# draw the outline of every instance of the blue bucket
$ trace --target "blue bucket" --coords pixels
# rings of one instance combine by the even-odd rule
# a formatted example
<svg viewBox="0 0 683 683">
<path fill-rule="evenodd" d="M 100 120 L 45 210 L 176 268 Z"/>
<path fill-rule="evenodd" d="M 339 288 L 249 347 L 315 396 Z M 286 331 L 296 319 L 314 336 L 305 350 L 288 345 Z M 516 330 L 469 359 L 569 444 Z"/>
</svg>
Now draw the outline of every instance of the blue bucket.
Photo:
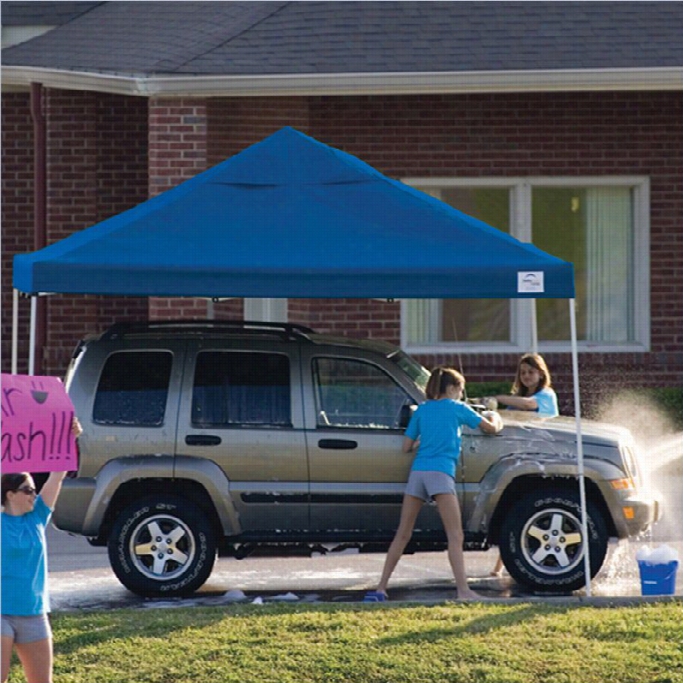
<svg viewBox="0 0 683 683">
<path fill-rule="evenodd" d="M 638 561 L 641 580 L 641 591 L 643 596 L 664 595 L 674 595 L 675 591 L 676 575 L 678 567 L 678 560 L 663 564 L 651 564 L 645 561 Z"/>
</svg>

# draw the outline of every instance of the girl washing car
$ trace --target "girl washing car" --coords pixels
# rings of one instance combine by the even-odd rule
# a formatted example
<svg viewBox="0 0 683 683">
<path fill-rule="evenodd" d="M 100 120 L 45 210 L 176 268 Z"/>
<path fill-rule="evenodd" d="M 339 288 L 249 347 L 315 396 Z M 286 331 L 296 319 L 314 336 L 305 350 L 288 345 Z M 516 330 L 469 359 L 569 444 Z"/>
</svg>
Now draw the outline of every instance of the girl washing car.
<svg viewBox="0 0 683 683">
<path fill-rule="evenodd" d="M 464 538 L 460 508 L 455 489 L 455 471 L 460 454 L 462 425 L 478 428 L 486 434 L 496 434 L 503 428 L 500 416 L 494 412 L 478 413 L 461 401 L 465 385 L 465 378 L 452 368 L 439 367 L 431 374 L 426 390 L 428 400 L 416 410 L 405 433 L 403 451 L 407 453 L 417 448 L 403 499 L 399 526 L 388 552 L 380 581 L 376 589 L 366 595 L 365 602 L 387 600 L 387 585 L 390 577 L 411 537 L 416 519 L 424 503 L 432 499 L 436 502 L 448 541 L 448 556 L 454 576 L 459 599 L 477 599 L 481 597 L 468 587 L 464 563 L 463 546 Z"/>
<path fill-rule="evenodd" d="M 520 359 L 512 389 L 511 395 L 498 395 L 494 397 L 499 405 L 505 405 L 511 409 L 523 411 L 532 411 L 543 417 L 555 417 L 559 415 L 557 396 L 552 387 L 551 376 L 546 363 L 542 356 L 536 353 L 526 353 Z"/>
<path fill-rule="evenodd" d="M 540 417 L 555 417 L 559 415 L 557 396 L 552 386 L 551 376 L 546 363 L 542 356 L 536 353 L 527 353 L 520 358 L 511 394 L 507 395 L 498 395 L 493 397 L 498 405 L 506 405 L 509 409 L 534 412 Z M 500 554 L 490 574 L 495 577 L 500 577 L 503 572 L 503 564 Z"/>
</svg>

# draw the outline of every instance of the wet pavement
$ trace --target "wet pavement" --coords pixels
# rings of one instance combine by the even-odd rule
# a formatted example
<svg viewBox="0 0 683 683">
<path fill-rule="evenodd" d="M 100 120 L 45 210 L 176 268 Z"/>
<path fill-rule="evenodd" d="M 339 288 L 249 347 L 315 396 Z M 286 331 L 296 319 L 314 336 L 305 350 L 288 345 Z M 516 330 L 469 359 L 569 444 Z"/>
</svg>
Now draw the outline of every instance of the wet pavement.
<svg viewBox="0 0 683 683">
<path fill-rule="evenodd" d="M 119 583 L 109 566 L 106 548 L 93 548 L 85 540 L 51 528 L 48 534 L 51 597 L 53 610 L 58 611 L 123 608 L 155 608 L 198 605 L 222 605 L 238 602 L 358 602 L 377 582 L 384 560 L 384 554 L 333 553 L 310 557 L 250 557 L 243 560 L 218 558 L 210 579 L 194 597 L 183 599 L 145 599 L 130 592 Z M 569 595 L 537 596 L 524 590 L 507 575 L 497 579 L 488 575 L 495 561 L 496 551 L 466 553 L 465 557 L 470 586 L 484 597 L 507 600 L 511 599 L 584 602 L 595 604 L 647 600 L 653 598 L 641 598 L 641 584 L 635 555 L 642 542 L 613 544 L 601 573 L 592 582 L 592 595 L 589 599 L 583 591 Z M 445 552 L 404 555 L 394 574 L 389 590 L 390 600 L 422 603 L 443 602 L 457 597 Z M 683 568 L 679 567 L 676 584 L 676 596 L 683 596 Z M 666 542 L 683 556 L 683 542 Z"/>
<path fill-rule="evenodd" d="M 255 601 L 354 602 L 361 600 L 367 590 L 374 588 L 381 572 L 384 560 L 384 554 L 333 553 L 315 557 L 285 557 L 251 556 L 245 559 L 218 558 L 210 579 L 193 598 L 181 600 L 146 599 L 131 593 L 120 584 L 110 568 L 106 548 L 92 548 L 83 537 L 74 537 L 50 527 L 48 534 L 50 588 L 53 610 L 107 609 L 127 607 L 140 608 Z M 497 550 L 465 553 L 465 563 L 471 587 L 485 597 L 494 599 L 587 602 L 591 604 L 609 604 L 657 599 L 641 597 L 641 583 L 635 553 L 644 545 L 655 547 L 664 544 L 671 545 L 683 559 L 683 481 L 682 434 L 666 437 L 658 449 L 650 450 L 652 483 L 664 499 L 664 517 L 652 530 L 638 539 L 611 545 L 603 568 L 593 581 L 590 598 L 583 591 L 567 596 L 536 596 L 526 591 L 509 577 L 495 578 L 488 576 L 497 556 Z M 389 591 L 391 600 L 421 603 L 432 603 L 455 599 L 456 594 L 446 552 L 404 555 L 393 576 Z M 680 601 L 683 594 L 683 563 L 679 563 L 675 593 Z"/>
</svg>

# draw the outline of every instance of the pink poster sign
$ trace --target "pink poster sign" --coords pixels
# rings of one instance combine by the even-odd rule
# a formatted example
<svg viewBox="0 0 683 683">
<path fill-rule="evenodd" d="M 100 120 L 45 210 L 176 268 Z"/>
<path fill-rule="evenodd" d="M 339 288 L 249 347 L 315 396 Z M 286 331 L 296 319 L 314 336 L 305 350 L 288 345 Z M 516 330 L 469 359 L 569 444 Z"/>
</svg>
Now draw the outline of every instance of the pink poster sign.
<svg viewBox="0 0 683 683">
<path fill-rule="evenodd" d="M 76 444 L 71 429 L 74 414 L 74 408 L 61 380 L 55 377 L 1 374 L 2 451 L 1 466 L 2 473 L 30 472 L 69 471 L 78 469 Z"/>
</svg>

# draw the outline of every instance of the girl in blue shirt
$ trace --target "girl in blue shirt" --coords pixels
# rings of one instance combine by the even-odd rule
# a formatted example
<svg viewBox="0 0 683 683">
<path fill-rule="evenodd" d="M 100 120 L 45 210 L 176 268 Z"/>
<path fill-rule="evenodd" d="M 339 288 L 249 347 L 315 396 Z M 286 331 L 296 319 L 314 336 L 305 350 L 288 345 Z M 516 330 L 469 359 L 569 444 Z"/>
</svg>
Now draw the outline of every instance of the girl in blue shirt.
<svg viewBox="0 0 683 683">
<path fill-rule="evenodd" d="M 13 647 L 15 648 L 23 667 L 27 683 L 52 683 L 53 655 L 52 631 L 46 614 L 50 611 L 47 583 L 47 553 L 45 530 L 60 491 L 66 472 L 51 472 L 38 495 L 33 479 L 28 472 L 3 474 L 1 480 L 1 500 L 3 509 L 0 514 L 1 554 L 1 645 L 2 655 L 1 670 L 3 683 L 8 679 Z M 74 418 L 72 432 L 77 438 L 82 432 L 81 424 Z"/>
<path fill-rule="evenodd" d="M 559 415 L 557 395 L 552 387 L 552 382 L 550 372 L 544 359 L 540 354 L 528 353 L 522 356 L 519 361 L 516 375 L 510 395 L 499 395 L 494 397 L 499 404 L 505 405 L 514 410 L 535 412 L 539 417 L 555 417 Z M 503 564 L 500 554 L 490 574 L 495 577 L 503 576 Z"/>
<path fill-rule="evenodd" d="M 52 472 L 38 495 L 30 473 L 2 474 L 2 504 L 4 509 L 0 515 L 2 542 L 2 589 L 2 682 L 6 681 L 9 673 L 12 649 L 15 648 L 24 669 L 28 683 L 51 683 L 53 658 L 52 635 L 47 615 L 49 611 L 49 598 L 47 590 L 47 555 L 45 531 L 66 472 Z"/>
<path fill-rule="evenodd" d="M 407 453 L 417 446 L 417 453 L 413 462 L 402 505 L 399 527 L 388 551 L 382 575 L 376 590 L 366 596 L 366 601 L 384 601 L 389 579 L 411 537 L 416 519 L 424 503 L 433 498 L 436 502 L 448 541 L 448 555 L 460 599 L 478 599 L 478 595 L 468 587 L 465 571 L 463 549 L 464 536 L 460 509 L 455 489 L 455 473 L 461 446 L 461 429 L 463 424 L 473 428 L 477 427 L 486 434 L 495 434 L 503 428 L 498 413 L 488 412 L 482 416 L 461 401 L 465 383 L 464 377 L 454 369 L 439 367 L 432 373 L 426 389 L 428 401 L 416 410 L 405 433 L 403 451 Z"/>
<path fill-rule="evenodd" d="M 552 387 L 551 376 L 545 361 L 540 354 L 528 353 L 522 356 L 519 362 L 515 379 L 512 389 L 511 395 L 498 395 L 494 397 L 500 405 L 505 405 L 514 410 L 531 411 L 542 417 L 555 417 L 559 415 L 557 396 Z"/>
</svg>

